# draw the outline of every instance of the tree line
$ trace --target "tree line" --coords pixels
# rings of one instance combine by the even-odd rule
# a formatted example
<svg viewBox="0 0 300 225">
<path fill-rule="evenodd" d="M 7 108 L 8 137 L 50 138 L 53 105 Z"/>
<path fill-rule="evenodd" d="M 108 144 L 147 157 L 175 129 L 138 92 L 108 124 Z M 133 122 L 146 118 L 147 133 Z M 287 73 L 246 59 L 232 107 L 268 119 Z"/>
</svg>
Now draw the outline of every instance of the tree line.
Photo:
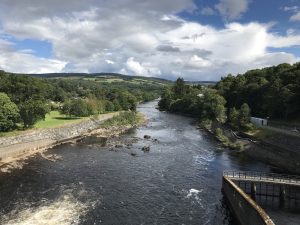
<svg viewBox="0 0 300 225">
<path fill-rule="evenodd" d="M 277 119 L 299 119 L 300 115 L 300 63 L 292 65 L 286 64 L 260 69 L 252 70 L 236 76 L 229 75 L 223 78 L 215 85 L 211 86 L 191 85 L 187 85 L 182 78 L 178 78 L 173 86 L 165 90 L 159 102 L 159 109 L 172 112 L 188 114 L 199 118 L 202 123 L 212 123 L 210 122 L 226 123 L 236 130 L 248 130 L 253 128 L 250 122 L 250 115 L 258 117 Z"/>
<path fill-rule="evenodd" d="M 103 85 L 93 81 L 78 79 L 52 79 L 38 78 L 26 75 L 8 73 L 0 70 L 0 131 L 7 131 L 15 129 L 21 126 L 26 129 L 31 127 L 38 121 L 44 119 L 46 114 L 52 110 L 59 110 L 64 114 L 71 116 L 80 117 L 93 115 L 108 112 L 123 110 L 130 110 L 135 111 L 136 107 L 139 102 L 152 100 L 160 96 L 162 87 L 160 85 L 151 83 L 142 86 L 131 84 L 115 84 Z"/>
</svg>

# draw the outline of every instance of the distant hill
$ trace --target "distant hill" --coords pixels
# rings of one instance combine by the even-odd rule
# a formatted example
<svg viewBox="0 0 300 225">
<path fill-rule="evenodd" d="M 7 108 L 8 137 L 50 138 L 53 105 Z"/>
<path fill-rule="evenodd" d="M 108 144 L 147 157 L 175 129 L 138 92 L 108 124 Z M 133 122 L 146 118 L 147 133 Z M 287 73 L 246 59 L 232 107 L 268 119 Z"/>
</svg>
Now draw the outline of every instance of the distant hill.
<svg viewBox="0 0 300 225">
<path fill-rule="evenodd" d="M 54 79 L 74 79 L 87 80 L 104 83 L 121 82 L 137 83 L 146 82 L 151 82 L 158 83 L 166 85 L 169 85 L 174 83 L 174 81 L 162 78 L 154 77 L 148 77 L 132 75 L 127 75 L 116 73 L 106 73 L 102 72 L 104 73 L 52 73 L 30 74 L 21 74 L 20 72 L 20 75 L 26 75 L 39 78 Z M 202 85 L 206 86 L 210 85 L 214 85 L 218 82 L 216 81 L 185 81 L 187 84 L 192 85 Z M 5 71 L 0 70 L 0 71 L 5 72 Z M 15 73 L 10 73 L 13 74 L 17 74 Z M 9 73 L 11 72 L 7 72 L 5 73 Z"/>
<path fill-rule="evenodd" d="M 172 81 L 165 79 L 154 77 L 134 76 L 126 75 L 115 73 L 47 73 L 43 74 L 27 74 L 34 77 L 47 78 L 56 78 L 71 79 L 80 78 L 89 80 L 94 79 L 99 82 L 109 82 L 128 81 L 140 80 L 149 81 L 154 81 L 167 84 L 172 83 L 174 83 Z"/>
</svg>

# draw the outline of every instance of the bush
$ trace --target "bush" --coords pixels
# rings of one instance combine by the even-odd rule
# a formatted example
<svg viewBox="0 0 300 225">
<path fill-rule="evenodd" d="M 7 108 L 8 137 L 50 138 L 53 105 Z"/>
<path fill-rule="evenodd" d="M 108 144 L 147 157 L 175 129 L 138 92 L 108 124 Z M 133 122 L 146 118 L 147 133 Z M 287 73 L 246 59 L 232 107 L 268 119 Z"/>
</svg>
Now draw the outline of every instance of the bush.
<svg viewBox="0 0 300 225">
<path fill-rule="evenodd" d="M 118 115 L 110 119 L 105 121 L 103 124 L 105 127 L 110 126 L 127 125 L 134 125 L 138 123 L 140 118 L 136 112 L 132 111 L 127 111 L 129 112 L 122 112 Z"/>
<path fill-rule="evenodd" d="M 15 103 L 13 103 L 7 95 L 8 94 L 2 93 L 0 93 L 0 131 L 7 131 L 13 129 L 16 125 L 16 123 L 20 116 L 19 114 L 19 110 Z"/>
</svg>

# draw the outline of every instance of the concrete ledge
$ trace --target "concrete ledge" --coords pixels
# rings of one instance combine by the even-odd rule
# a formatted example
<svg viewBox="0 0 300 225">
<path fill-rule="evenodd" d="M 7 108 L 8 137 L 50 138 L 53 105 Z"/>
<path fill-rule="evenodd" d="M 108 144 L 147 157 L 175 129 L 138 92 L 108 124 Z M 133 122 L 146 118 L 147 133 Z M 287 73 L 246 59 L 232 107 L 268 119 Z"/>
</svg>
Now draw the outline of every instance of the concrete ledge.
<svg viewBox="0 0 300 225">
<path fill-rule="evenodd" d="M 241 225 L 275 225 L 274 223 L 265 211 L 248 195 L 241 189 L 232 181 L 228 178 L 223 176 L 223 182 L 222 191 L 226 198 L 229 203 L 230 207 L 233 211 L 236 218 Z"/>
</svg>

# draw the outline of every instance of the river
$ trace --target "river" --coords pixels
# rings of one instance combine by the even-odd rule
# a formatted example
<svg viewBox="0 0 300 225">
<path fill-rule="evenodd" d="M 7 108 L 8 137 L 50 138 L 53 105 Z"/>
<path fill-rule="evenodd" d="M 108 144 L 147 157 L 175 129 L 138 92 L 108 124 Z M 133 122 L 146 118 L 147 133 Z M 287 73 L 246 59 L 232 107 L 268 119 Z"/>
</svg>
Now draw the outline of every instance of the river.
<svg viewBox="0 0 300 225">
<path fill-rule="evenodd" d="M 98 224 L 116 225 L 155 224 L 195 224 L 230 225 L 235 224 L 224 202 L 221 192 L 222 171 L 227 169 L 236 170 L 271 171 L 270 166 L 230 152 L 224 149 L 209 135 L 202 131 L 196 129 L 194 119 L 162 112 L 155 109 L 156 101 L 139 105 L 138 110 L 150 118 L 147 126 L 134 129 L 127 134 L 122 136 L 122 139 L 133 139 L 137 140 L 133 145 L 116 148 L 112 151 L 107 147 L 100 147 L 93 141 L 87 140 L 78 144 L 67 144 L 53 148 L 49 152 L 62 156 L 63 160 L 54 162 L 49 161 L 37 156 L 28 160 L 22 169 L 17 169 L 0 177 L 0 224 L 29 224 L 83 224 L 87 225 Z M 150 152 L 144 152 L 140 149 L 144 146 L 150 146 Z M 150 135 L 153 139 L 145 140 L 143 135 Z"/>
</svg>

